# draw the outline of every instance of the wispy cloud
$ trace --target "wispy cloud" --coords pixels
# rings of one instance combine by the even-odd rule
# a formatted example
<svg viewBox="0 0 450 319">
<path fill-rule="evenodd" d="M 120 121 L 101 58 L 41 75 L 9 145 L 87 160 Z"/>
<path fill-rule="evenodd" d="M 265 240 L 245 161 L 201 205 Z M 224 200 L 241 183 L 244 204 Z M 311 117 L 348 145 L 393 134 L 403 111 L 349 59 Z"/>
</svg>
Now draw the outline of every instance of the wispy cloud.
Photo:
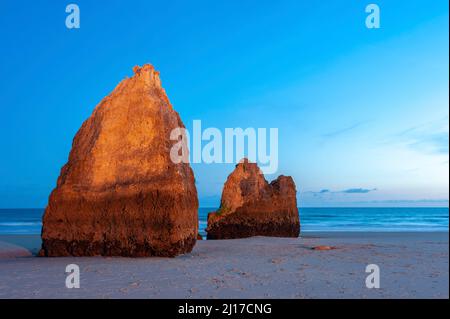
<svg viewBox="0 0 450 319">
<path fill-rule="evenodd" d="M 355 194 L 363 194 L 378 190 L 375 188 L 371 189 L 359 188 L 350 188 L 352 189 L 348 189 L 341 191 L 342 193 Z"/>
<path fill-rule="evenodd" d="M 368 122 L 366 121 L 362 121 L 353 124 L 346 127 L 340 128 L 340 129 L 329 132 L 326 133 L 322 135 L 322 137 L 327 138 L 332 138 L 337 137 L 358 128 L 364 124 Z"/>
<path fill-rule="evenodd" d="M 427 135 L 421 136 L 423 137 L 418 138 L 413 142 L 407 145 L 414 149 L 421 152 L 441 154 L 449 154 L 449 137 L 448 132 L 438 132 L 440 133 L 435 133 Z"/>
<path fill-rule="evenodd" d="M 449 153 L 449 133 L 448 116 L 441 119 L 430 123 L 413 126 L 403 130 L 394 136 L 394 142 L 403 144 L 408 147 L 422 153 L 444 155 Z"/>
<path fill-rule="evenodd" d="M 378 190 L 375 188 L 370 189 L 364 188 L 350 188 L 348 189 L 336 191 L 332 191 L 328 189 L 323 189 L 319 191 L 309 191 L 305 193 L 307 193 L 314 194 L 312 195 L 317 196 L 329 194 L 364 194 Z"/>
</svg>

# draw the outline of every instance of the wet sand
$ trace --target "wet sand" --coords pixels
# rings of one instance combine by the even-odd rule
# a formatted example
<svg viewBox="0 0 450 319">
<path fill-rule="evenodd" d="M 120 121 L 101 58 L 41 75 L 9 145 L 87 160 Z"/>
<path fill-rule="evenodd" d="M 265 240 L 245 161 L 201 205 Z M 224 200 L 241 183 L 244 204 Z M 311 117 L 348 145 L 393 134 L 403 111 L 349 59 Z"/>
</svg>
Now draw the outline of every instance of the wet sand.
<svg viewBox="0 0 450 319">
<path fill-rule="evenodd" d="M 0 298 L 449 298 L 449 257 L 448 232 L 384 233 L 330 232 L 326 233 L 306 233 L 297 239 L 258 237 L 236 240 L 198 241 L 192 253 L 174 258 L 121 258 L 117 257 L 47 258 L 34 256 L 40 245 L 40 236 L 20 236 L 6 235 L 0 236 Z M 66 276 L 65 269 L 67 264 L 77 264 L 80 268 L 80 289 L 69 289 L 65 287 Z M 377 264 L 380 269 L 380 289 L 367 289 L 365 282 L 368 275 L 365 271 L 368 264 Z M 333 250 L 315 250 L 311 248 L 322 245 L 331 246 Z"/>
</svg>

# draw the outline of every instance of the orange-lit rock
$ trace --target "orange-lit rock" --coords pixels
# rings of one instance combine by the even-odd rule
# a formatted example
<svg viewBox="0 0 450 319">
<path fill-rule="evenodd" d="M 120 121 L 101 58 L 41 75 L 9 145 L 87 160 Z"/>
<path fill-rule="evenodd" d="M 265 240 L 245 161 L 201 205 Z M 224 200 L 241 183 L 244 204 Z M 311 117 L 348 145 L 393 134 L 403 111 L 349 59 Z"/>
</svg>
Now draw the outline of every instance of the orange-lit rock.
<svg viewBox="0 0 450 319">
<path fill-rule="evenodd" d="M 62 169 L 55 188 L 51 194 L 43 219 L 41 256 L 81 256 L 104 255 L 131 256 L 173 256 L 191 251 L 196 241 L 198 230 L 198 220 L 197 216 L 198 202 L 193 173 L 189 164 L 174 164 L 170 158 L 170 149 L 174 142 L 170 140 L 171 129 L 184 126 L 178 114 L 172 107 L 161 84 L 158 72 L 150 65 L 134 68 L 134 76 L 123 80 L 110 95 L 102 100 L 88 120 L 84 122 L 74 139 L 68 162 Z"/>
<path fill-rule="evenodd" d="M 256 164 L 243 159 L 229 176 L 224 186 L 219 210 L 208 215 L 207 239 L 224 239 L 241 238 L 254 236 L 299 237 L 300 225 L 296 197 L 296 188 L 292 177 L 280 176 L 269 184 Z"/>
</svg>

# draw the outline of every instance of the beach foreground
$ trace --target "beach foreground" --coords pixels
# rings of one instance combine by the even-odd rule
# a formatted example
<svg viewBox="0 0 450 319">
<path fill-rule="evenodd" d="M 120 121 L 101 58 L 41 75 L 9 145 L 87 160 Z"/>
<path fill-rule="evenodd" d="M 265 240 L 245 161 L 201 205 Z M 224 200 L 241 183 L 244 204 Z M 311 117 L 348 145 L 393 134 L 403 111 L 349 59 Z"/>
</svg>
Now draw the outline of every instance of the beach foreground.
<svg viewBox="0 0 450 319">
<path fill-rule="evenodd" d="M 40 236 L 0 235 L 0 298 L 449 298 L 449 259 L 448 232 L 382 233 L 357 233 L 330 232 L 326 233 L 307 233 L 296 239 L 258 237 L 234 240 L 198 241 L 192 253 L 172 258 L 118 258 L 114 257 L 64 258 L 47 258 L 34 256 L 40 245 Z M 77 264 L 80 268 L 80 288 L 70 289 L 65 287 L 66 276 L 65 269 L 68 264 Z M 366 267 L 371 263 L 380 267 L 380 289 L 370 289 L 366 288 Z M 315 250 L 311 248 L 322 245 L 331 246 L 332 250 Z"/>
</svg>

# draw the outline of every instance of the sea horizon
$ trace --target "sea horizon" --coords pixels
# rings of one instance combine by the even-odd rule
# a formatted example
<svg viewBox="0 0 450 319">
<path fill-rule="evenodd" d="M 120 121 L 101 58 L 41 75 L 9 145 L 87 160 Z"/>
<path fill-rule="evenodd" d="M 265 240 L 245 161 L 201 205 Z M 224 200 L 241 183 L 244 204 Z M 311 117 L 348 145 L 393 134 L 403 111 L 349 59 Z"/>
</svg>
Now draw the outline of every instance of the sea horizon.
<svg viewBox="0 0 450 319">
<path fill-rule="evenodd" d="M 449 207 L 299 207 L 299 211 L 302 233 L 315 232 L 449 232 Z M 0 208 L 0 235 L 38 235 L 41 231 L 44 208 Z M 207 214 L 217 209 L 213 207 L 200 207 L 198 211 L 199 221 L 199 233 L 206 238 Z"/>
</svg>

